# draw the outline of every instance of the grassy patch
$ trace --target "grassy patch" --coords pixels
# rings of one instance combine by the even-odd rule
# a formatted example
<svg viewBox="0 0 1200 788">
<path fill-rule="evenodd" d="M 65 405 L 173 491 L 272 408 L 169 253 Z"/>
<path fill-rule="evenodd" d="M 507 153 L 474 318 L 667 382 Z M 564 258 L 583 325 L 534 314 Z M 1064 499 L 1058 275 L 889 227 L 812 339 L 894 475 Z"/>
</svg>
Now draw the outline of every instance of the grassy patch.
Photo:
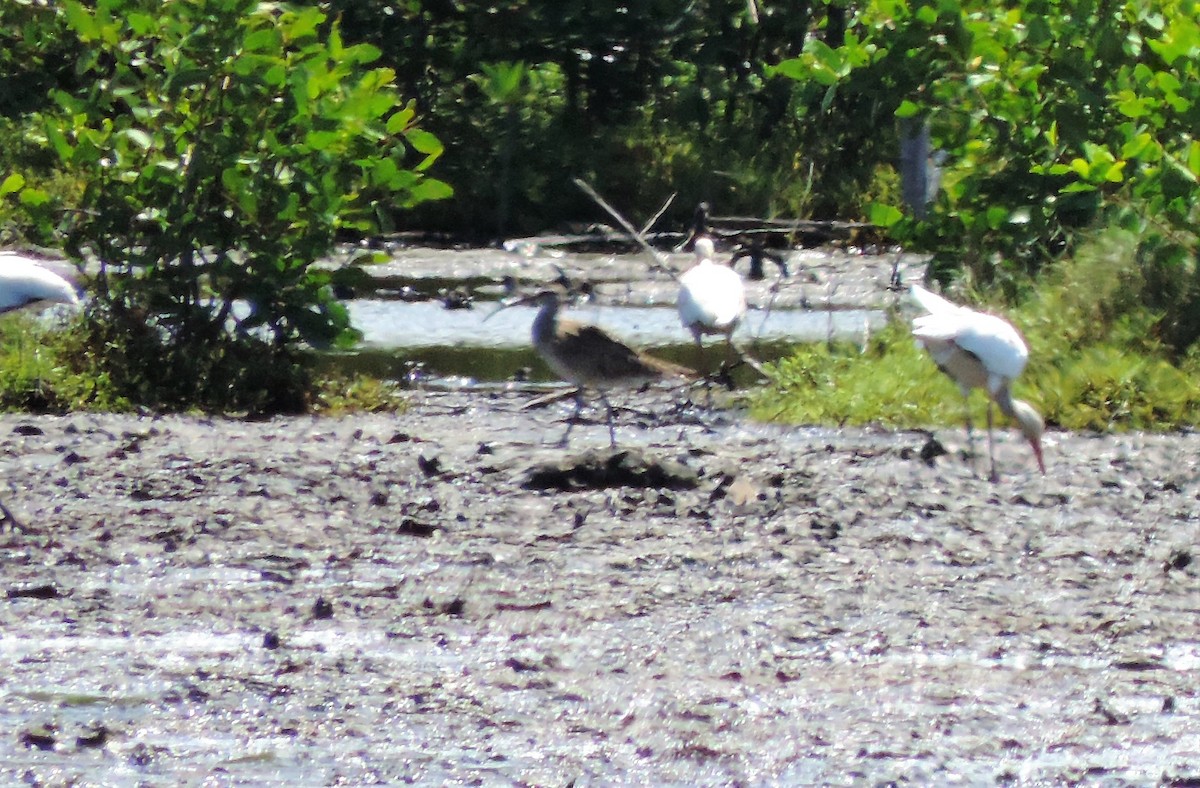
<svg viewBox="0 0 1200 788">
<path fill-rule="evenodd" d="M 1200 425 L 1200 349 L 1194 348 L 1177 360 L 1161 337 L 1171 322 L 1162 310 L 1145 307 L 1151 283 L 1136 254 L 1137 238 L 1128 232 L 1104 231 L 1069 260 L 1062 261 L 1039 282 L 1018 309 L 1003 310 L 1024 334 L 1031 349 L 1031 362 L 1014 387 L 1014 394 L 1038 408 L 1049 424 L 1068 429 L 1119 430 L 1167 430 Z M 852 345 L 803 345 L 790 357 L 774 364 L 771 385 L 752 400 L 752 415 L 764 420 L 833 425 L 877 423 L 898 428 L 961 424 L 964 409 L 960 392 L 911 339 L 907 318 L 896 320 L 863 348 Z M 973 419 L 981 420 L 987 400 L 978 392 L 971 397 Z"/>
<path fill-rule="evenodd" d="M 160 409 L 163 403 L 137 401 L 121 393 L 125 388 L 111 378 L 96 355 L 95 334 L 88 329 L 83 315 L 66 313 L 62 315 L 20 312 L 0 317 L 0 412 L 64 413 L 72 411 L 126 412 L 140 408 Z M 408 406 L 405 396 L 396 383 L 356 373 L 351 375 L 321 370 L 307 398 L 313 412 L 332 414 L 360 412 L 398 412 Z"/>
<path fill-rule="evenodd" d="M 849 343 L 805 345 L 773 366 L 771 386 L 753 398 L 751 412 L 755 418 L 793 423 L 844 425 L 876 424 L 902 428 L 961 423 L 964 411 L 963 399 L 956 385 L 939 372 L 928 356 L 913 340 L 906 324 L 896 321 L 873 337 L 865 348 Z M 972 407 L 979 418 L 984 412 L 985 400 L 972 397 Z"/>
<path fill-rule="evenodd" d="M 45 413 L 62 413 L 74 410 L 130 410 L 130 403 L 114 399 L 103 375 L 98 373 L 82 352 L 82 325 L 78 316 L 58 317 L 25 312 L 0 316 L 0 410 Z"/>
<path fill-rule="evenodd" d="M 408 400 L 395 382 L 377 379 L 360 373 L 349 375 L 327 373 L 316 382 L 312 408 L 317 412 L 333 415 L 361 412 L 379 413 L 384 412 L 403 412 L 408 406 Z"/>
</svg>

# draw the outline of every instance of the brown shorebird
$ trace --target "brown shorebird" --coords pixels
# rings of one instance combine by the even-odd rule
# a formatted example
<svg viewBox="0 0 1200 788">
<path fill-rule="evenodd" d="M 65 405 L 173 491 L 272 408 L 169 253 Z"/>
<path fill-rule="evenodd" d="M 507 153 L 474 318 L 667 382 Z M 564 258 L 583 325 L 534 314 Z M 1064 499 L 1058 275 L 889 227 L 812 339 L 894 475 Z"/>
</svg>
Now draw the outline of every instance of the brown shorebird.
<svg viewBox="0 0 1200 788">
<path fill-rule="evenodd" d="M 504 304 L 501 309 L 520 304 L 535 304 L 540 308 L 532 323 L 532 339 L 534 347 L 552 370 L 563 379 L 579 387 L 575 395 L 576 409 L 560 442 L 565 446 L 572 428 L 582 409 L 584 388 L 596 390 L 607 411 L 607 423 L 612 447 L 616 446 L 613 408 L 606 395 L 608 389 L 619 386 L 636 386 L 653 381 L 674 378 L 694 378 L 693 370 L 640 353 L 597 327 L 560 317 L 561 295 L 557 289 L 544 289 Z"/>
</svg>

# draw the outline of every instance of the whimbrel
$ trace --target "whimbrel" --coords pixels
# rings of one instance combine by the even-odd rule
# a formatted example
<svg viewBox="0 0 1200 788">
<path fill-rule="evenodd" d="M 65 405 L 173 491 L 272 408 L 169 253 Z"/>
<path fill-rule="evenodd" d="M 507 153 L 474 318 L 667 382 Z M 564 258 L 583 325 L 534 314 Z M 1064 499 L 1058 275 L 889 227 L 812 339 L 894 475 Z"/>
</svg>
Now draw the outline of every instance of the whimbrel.
<svg viewBox="0 0 1200 788">
<path fill-rule="evenodd" d="M 695 377 L 693 370 L 639 352 L 597 327 L 560 317 L 561 295 L 557 289 L 544 289 L 506 304 L 502 308 L 523 304 L 536 304 L 539 310 L 532 323 L 532 342 L 538 353 L 559 377 L 579 387 L 575 397 L 576 409 L 560 442 L 566 446 L 572 428 L 582 409 L 584 389 L 595 389 L 606 408 L 611 446 L 616 446 L 613 408 L 605 393 L 609 388 L 635 386 L 663 379 Z"/>
</svg>

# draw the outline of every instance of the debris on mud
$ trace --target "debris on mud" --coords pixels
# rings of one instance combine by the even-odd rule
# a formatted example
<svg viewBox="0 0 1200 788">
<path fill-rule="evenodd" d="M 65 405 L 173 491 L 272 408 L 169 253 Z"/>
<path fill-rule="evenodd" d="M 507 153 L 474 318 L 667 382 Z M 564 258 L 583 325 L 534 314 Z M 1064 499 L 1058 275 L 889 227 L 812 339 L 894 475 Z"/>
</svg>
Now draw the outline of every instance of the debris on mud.
<svg viewBox="0 0 1200 788">
<path fill-rule="evenodd" d="M 604 423 L 578 425 L 570 450 L 545 445 L 544 415 L 521 409 L 529 391 L 417 392 L 405 413 L 246 421 L 95 414 L 0 418 L 5 504 L 38 531 L 0 533 L 0 729 L 0 784 L 180 784 L 208 774 L 233 784 L 652 784 L 689 785 L 1030 783 L 1193 784 L 1200 749 L 1196 545 L 1200 543 L 1200 434 L 1048 435 L 1048 475 L 1040 475 L 1019 435 L 996 433 L 1001 481 L 991 483 L 955 450 L 927 466 L 918 455 L 928 433 L 768 426 L 750 423 L 731 410 L 703 424 L 662 418 L 623 430 L 614 452 Z"/>
</svg>

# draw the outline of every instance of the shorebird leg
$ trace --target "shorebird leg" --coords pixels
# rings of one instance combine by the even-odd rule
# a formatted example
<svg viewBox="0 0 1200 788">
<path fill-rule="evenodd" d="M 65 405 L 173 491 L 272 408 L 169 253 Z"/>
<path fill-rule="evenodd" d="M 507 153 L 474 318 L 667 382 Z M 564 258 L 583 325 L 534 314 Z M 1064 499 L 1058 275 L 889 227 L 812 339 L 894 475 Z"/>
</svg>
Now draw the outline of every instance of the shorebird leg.
<svg viewBox="0 0 1200 788">
<path fill-rule="evenodd" d="M 599 394 L 602 401 L 606 408 L 607 421 L 610 437 L 610 445 L 614 450 L 617 446 L 615 435 L 614 416 L 614 410 L 610 402 L 604 392 L 600 390 Z"/>
<path fill-rule="evenodd" d="M 967 441 L 967 455 L 970 460 L 973 468 L 976 455 L 974 443 L 974 433 L 970 409 L 969 390 L 964 393 L 964 418 Z"/>
<path fill-rule="evenodd" d="M 574 399 L 576 406 L 575 410 L 571 416 L 567 420 L 568 425 L 566 430 L 560 440 L 558 445 L 565 448 L 568 444 L 569 436 L 575 424 L 580 418 L 584 406 L 583 397 L 583 387 L 576 388 Z"/>
<path fill-rule="evenodd" d="M 710 371 L 706 369 L 704 363 L 705 357 L 702 338 L 699 332 L 695 332 L 695 341 L 697 352 L 697 369 L 703 370 L 705 394 L 705 407 L 712 407 L 711 389 L 712 375 Z"/>
<path fill-rule="evenodd" d="M 24 525 L 16 518 L 2 501 L 0 501 L 0 515 L 1 513 L 0 522 L 8 523 L 12 531 L 25 531 Z"/>
</svg>

